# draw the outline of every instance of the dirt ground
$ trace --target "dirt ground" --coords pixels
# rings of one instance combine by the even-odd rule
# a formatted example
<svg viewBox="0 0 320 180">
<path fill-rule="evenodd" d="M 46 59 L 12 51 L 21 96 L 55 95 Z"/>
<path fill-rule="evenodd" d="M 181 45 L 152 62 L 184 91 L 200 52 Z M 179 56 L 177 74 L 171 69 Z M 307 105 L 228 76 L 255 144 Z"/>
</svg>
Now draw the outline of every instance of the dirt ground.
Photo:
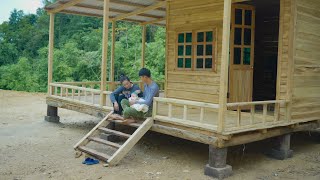
<svg viewBox="0 0 320 180">
<path fill-rule="evenodd" d="M 0 180 L 11 179 L 93 179 L 191 179 L 211 179 L 203 174 L 205 165 L 208 159 L 208 146 L 156 133 L 148 133 L 144 137 L 116 167 L 104 167 L 100 164 L 89 166 L 82 164 L 84 157 L 74 158 L 73 145 L 87 133 L 100 120 L 97 118 L 59 108 L 61 123 L 57 124 L 47 122 L 43 120 L 46 113 L 45 94 L 37 93 L 30 93 L 0 90 Z M 234 175 L 227 179 L 233 180 L 240 179 L 258 179 L 262 180 L 289 179 L 320 180 L 320 144 L 314 136 L 310 137 L 308 133 L 294 134 L 291 142 L 295 157 L 283 161 L 271 159 L 261 153 L 267 146 L 267 141 L 229 148 L 228 164 L 233 165 Z"/>
</svg>

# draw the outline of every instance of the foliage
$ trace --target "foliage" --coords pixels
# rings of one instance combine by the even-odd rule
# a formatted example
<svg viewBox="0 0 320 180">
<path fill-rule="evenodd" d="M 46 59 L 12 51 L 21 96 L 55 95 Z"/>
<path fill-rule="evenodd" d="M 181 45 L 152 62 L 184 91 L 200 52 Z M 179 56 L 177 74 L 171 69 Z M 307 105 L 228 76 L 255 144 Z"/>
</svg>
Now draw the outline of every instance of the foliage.
<svg viewBox="0 0 320 180">
<path fill-rule="evenodd" d="M 14 9 L 11 13 L 9 20 L 0 24 L 0 89 L 6 89 L 23 91 L 42 92 L 47 91 L 47 75 L 48 39 L 49 17 L 43 9 L 38 9 L 37 14 L 26 14 L 22 11 Z M 57 14 L 55 20 L 55 36 L 53 74 L 53 81 L 59 82 L 64 81 L 99 81 L 101 72 L 102 32 L 102 19 L 87 17 L 62 14 Z M 122 74 L 126 74 L 133 80 L 138 80 L 138 70 L 140 69 L 141 55 L 141 37 L 142 27 L 132 23 L 119 21 L 117 24 L 116 31 L 115 54 L 115 81 Z M 146 53 L 145 57 L 146 67 L 151 69 L 152 73 L 154 79 L 159 80 L 164 79 L 165 49 L 165 29 L 162 27 L 148 26 L 147 31 Z M 110 68 L 111 48 L 111 24 L 109 24 L 108 61 L 108 73 Z M 51 2 L 47 0 L 44 0 L 45 5 Z"/>
</svg>

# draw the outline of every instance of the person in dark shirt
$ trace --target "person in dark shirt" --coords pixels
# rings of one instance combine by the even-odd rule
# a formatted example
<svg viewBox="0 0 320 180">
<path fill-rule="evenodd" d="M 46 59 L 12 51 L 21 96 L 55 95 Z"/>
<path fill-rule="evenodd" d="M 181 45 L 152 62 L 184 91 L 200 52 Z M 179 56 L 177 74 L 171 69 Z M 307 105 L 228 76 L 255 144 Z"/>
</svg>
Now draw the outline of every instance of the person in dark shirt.
<svg viewBox="0 0 320 180">
<path fill-rule="evenodd" d="M 130 101 L 130 102 L 126 99 L 121 100 L 121 104 L 123 108 L 123 117 L 119 119 L 124 121 L 124 123 L 127 124 L 135 122 L 139 119 L 144 119 L 144 118 L 152 116 L 152 112 L 153 98 L 159 96 L 159 88 L 157 84 L 151 79 L 151 74 L 150 70 L 146 68 L 142 68 L 139 72 L 139 75 L 140 79 L 144 84 L 144 88 L 143 97 L 144 101 L 141 102 L 137 101 Z M 139 111 L 131 106 L 135 104 L 143 104 L 148 106 L 149 108 L 148 112 Z"/>
<path fill-rule="evenodd" d="M 114 113 L 121 115 L 123 110 L 122 106 L 121 105 L 121 101 L 124 99 L 129 99 L 132 93 L 138 94 L 141 98 L 142 94 L 141 90 L 138 85 L 132 83 L 128 77 L 126 76 L 121 76 L 120 79 L 121 86 L 111 93 L 110 98 L 114 108 Z"/>
</svg>

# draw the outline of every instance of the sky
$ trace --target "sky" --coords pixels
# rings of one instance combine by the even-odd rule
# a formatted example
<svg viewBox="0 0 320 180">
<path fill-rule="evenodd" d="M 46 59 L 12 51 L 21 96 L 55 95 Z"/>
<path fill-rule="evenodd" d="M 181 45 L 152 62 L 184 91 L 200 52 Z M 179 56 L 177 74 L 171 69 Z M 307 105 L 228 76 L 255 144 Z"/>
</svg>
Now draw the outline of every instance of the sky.
<svg viewBox="0 0 320 180">
<path fill-rule="evenodd" d="M 36 13 L 37 8 L 43 7 L 42 0 L 0 0 L 0 24 L 4 21 L 8 21 L 10 16 L 11 10 L 12 12 L 15 7 L 18 10 L 23 10 L 25 14 L 34 13 Z"/>
</svg>

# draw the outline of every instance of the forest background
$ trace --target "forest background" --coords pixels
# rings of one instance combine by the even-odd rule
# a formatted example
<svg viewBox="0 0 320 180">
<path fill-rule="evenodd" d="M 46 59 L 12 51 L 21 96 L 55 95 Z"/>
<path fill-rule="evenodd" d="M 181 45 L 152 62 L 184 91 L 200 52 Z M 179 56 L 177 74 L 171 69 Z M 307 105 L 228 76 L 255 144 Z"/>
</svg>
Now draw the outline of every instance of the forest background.
<svg viewBox="0 0 320 180">
<path fill-rule="evenodd" d="M 49 16 L 43 8 L 39 8 L 36 14 L 26 14 L 21 10 L 14 9 L 11 13 L 9 20 L 0 24 L 0 89 L 36 92 L 47 92 L 47 87 L 49 23 Z M 53 82 L 88 81 L 100 81 L 101 68 L 102 36 L 102 18 L 97 18 L 63 14 L 56 14 L 55 19 L 54 57 L 53 70 Z M 142 35 L 142 27 L 136 23 L 124 22 L 120 21 L 116 23 L 115 62 L 115 80 L 116 82 L 121 74 L 125 74 L 133 80 L 139 80 L 138 73 L 141 61 Z M 151 25 L 147 25 L 146 37 L 145 66 L 150 69 L 154 80 L 163 80 L 165 68 L 165 28 Z M 109 74 L 110 62 L 111 38 L 112 28 L 111 23 L 109 23 L 108 62 L 107 71 Z M 44 0 L 42 3 L 46 5 L 57 0 Z"/>
</svg>

